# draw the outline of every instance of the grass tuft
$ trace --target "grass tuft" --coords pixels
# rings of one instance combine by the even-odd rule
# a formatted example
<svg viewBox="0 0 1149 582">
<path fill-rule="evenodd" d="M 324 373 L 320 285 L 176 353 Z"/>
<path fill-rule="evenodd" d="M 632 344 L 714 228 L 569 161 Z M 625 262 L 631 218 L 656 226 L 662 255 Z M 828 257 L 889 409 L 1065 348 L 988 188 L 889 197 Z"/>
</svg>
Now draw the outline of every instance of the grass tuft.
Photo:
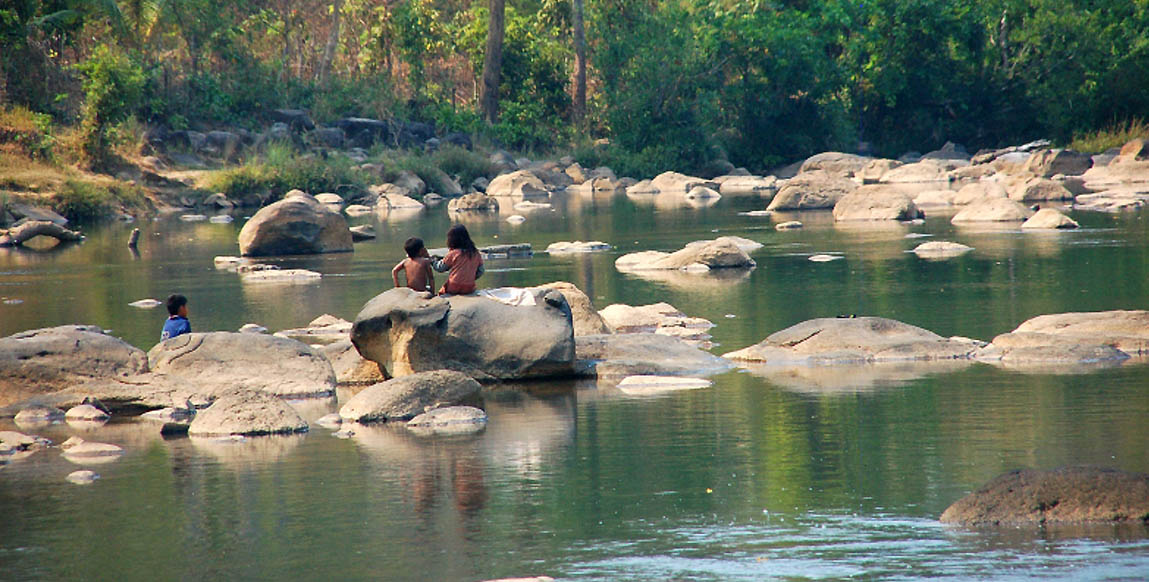
<svg viewBox="0 0 1149 582">
<path fill-rule="evenodd" d="M 1120 122 L 1096 131 L 1083 133 L 1075 137 L 1068 147 L 1073 150 L 1091 154 L 1100 153 L 1112 148 L 1119 148 L 1133 139 L 1149 137 L 1149 123 L 1139 117 L 1124 122 Z"/>
</svg>

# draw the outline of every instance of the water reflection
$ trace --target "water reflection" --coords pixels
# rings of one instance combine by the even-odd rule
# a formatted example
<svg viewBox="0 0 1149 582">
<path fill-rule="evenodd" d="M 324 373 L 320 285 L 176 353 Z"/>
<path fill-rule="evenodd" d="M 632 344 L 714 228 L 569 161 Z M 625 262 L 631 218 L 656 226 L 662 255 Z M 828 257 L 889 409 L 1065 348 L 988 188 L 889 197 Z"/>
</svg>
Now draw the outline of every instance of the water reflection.
<svg viewBox="0 0 1149 582">
<path fill-rule="evenodd" d="M 972 360 L 941 360 L 928 362 L 901 362 L 860 365 L 824 366 L 791 366 L 754 363 L 739 363 L 740 367 L 750 374 L 764 379 L 777 386 L 794 392 L 814 394 L 847 394 L 859 392 L 868 392 L 905 385 L 923 377 L 957 372 L 974 364 Z"/>
</svg>

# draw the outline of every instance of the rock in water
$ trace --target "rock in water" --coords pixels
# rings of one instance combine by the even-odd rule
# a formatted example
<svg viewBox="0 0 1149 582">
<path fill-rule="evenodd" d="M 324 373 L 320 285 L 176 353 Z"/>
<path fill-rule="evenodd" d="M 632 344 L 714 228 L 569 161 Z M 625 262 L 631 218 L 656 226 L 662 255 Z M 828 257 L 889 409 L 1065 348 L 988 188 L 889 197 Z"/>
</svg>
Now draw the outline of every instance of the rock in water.
<svg viewBox="0 0 1149 582">
<path fill-rule="evenodd" d="M 575 336 L 611 333 L 611 329 L 601 316 L 594 308 L 589 298 L 579 289 L 571 283 L 559 281 L 537 286 L 541 288 L 558 290 L 563 294 L 572 312 L 572 319 Z"/>
<path fill-rule="evenodd" d="M 513 306 L 482 297 L 462 295 L 429 298 L 410 289 L 398 288 L 380 294 L 367 303 L 358 315 L 351 333 L 351 340 L 363 357 L 376 363 L 390 376 L 397 377 L 430 370 L 457 370 L 480 380 L 504 380 L 569 376 L 573 374 L 574 346 L 571 309 L 560 291 L 541 289 L 530 290 L 534 305 Z"/>
<path fill-rule="evenodd" d="M 296 398 L 328 396 L 334 393 L 336 382 L 332 366 L 323 355 L 307 345 L 294 340 L 269 335 L 226 332 L 184 334 L 157 344 L 147 354 L 153 372 L 184 380 L 194 385 L 202 394 L 218 394 L 235 387 L 257 390 L 285 398 Z"/>
<path fill-rule="evenodd" d="M 60 447 L 66 457 L 75 459 L 91 457 L 112 457 L 122 455 L 124 451 L 121 447 L 106 443 L 89 442 L 79 437 L 73 436 L 61 444 Z"/>
<path fill-rule="evenodd" d="M 898 321 L 877 317 L 853 317 L 849 318 L 821 318 L 806 321 L 774 333 L 758 344 L 722 356 L 737 361 L 815 365 L 832 364 L 853 364 L 900 361 L 920 361 L 970 358 L 981 345 L 971 340 L 955 338 L 944 338 L 930 331 Z"/>
<path fill-rule="evenodd" d="M 1133 473 L 1098 467 L 1065 467 L 1052 470 L 1015 470 L 997 477 L 978 490 L 960 499 L 945 510 L 939 519 L 943 522 L 970 526 L 1026 526 L 1099 523 L 1149 523 L 1149 474 Z"/>
<path fill-rule="evenodd" d="M 412 418 L 407 424 L 407 428 L 418 434 L 447 434 L 451 435 L 466 434 L 480 431 L 486 426 L 488 419 L 487 414 L 479 408 L 468 406 L 450 406 L 429 411 Z"/>
<path fill-rule="evenodd" d="M 950 221 L 955 224 L 977 222 L 1022 222 L 1029 218 L 1033 213 L 1030 209 L 1018 202 L 1004 198 L 983 198 L 972 203 L 957 213 Z"/>
<path fill-rule="evenodd" d="M 959 256 L 973 250 L 973 248 L 962 244 L 948 241 L 931 241 L 922 244 L 914 248 L 913 252 L 921 258 L 929 260 L 943 260 Z"/>
<path fill-rule="evenodd" d="M 827 173 L 822 169 L 799 174 L 781 187 L 766 209 L 773 211 L 819 209 L 832 208 L 845 196 L 858 188 L 857 184 L 848 179 Z"/>
<path fill-rule="evenodd" d="M 207 436 L 288 434 L 308 431 L 308 424 L 288 404 L 279 398 L 264 392 L 240 389 L 229 392 L 220 397 L 208 408 L 198 413 L 188 429 L 189 436 Z"/>
<path fill-rule="evenodd" d="M 30 406 L 19 411 L 15 416 L 14 420 L 17 425 L 23 427 L 38 427 L 61 421 L 65 419 L 65 412 L 55 407 L 43 406 Z"/>
<path fill-rule="evenodd" d="M 883 185 L 871 185 L 862 187 L 842 197 L 833 208 L 833 216 L 836 221 L 872 221 L 887 220 L 904 221 L 923 217 L 924 215 L 909 196 L 891 187 Z"/>
<path fill-rule="evenodd" d="M 89 470 L 80 470 L 70 473 L 66 478 L 68 482 L 79 485 L 84 485 L 93 483 L 100 476 L 96 473 Z"/>
<path fill-rule="evenodd" d="M 332 211 L 310 195 L 300 193 L 286 198 L 261 209 L 243 226 L 238 238 L 241 256 L 254 256 L 288 255 L 353 251 L 352 239 L 346 219 L 340 214 Z"/>
<path fill-rule="evenodd" d="M 756 265 L 755 261 L 734 242 L 721 238 L 701 244 L 689 244 L 681 250 L 671 253 L 656 251 L 645 251 L 624 255 L 615 261 L 616 268 L 622 272 L 652 270 L 678 270 L 703 273 L 720 268 L 750 268 Z"/>
<path fill-rule="evenodd" d="M 0 407 L 35 396 L 67 389 L 94 378 L 122 378 L 147 371 L 147 358 L 145 353 L 121 340 L 104 334 L 99 327 L 70 325 L 21 332 L 0 339 Z"/>
<path fill-rule="evenodd" d="M 475 380 L 463 373 L 447 370 L 440 370 L 414 374 L 386 381 L 364 389 L 354 396 L 340 409 L 339 414 L 343 419 L 363 423 L 408 420 L 430 409 L 456 405 L 478 396 L 481 387 Z"/>
<path fill-rule="evenodd" d="M 1031 217 L 1022 224 L 1021 229 L 1074 229 L 1080 227 L 1077 222 L 1053 208 L 1044 208 L 1039 210 Z"/>
<path fill-rule="evenodd" d="M 82 404 L 71 408 L 67 411 L 65 417 L 69 420 L 75 419 L 78 420 L 91 420 L 100 421 L 107 420 L 111 417 L 107 412 L 90 404 Z"/>
</svg>

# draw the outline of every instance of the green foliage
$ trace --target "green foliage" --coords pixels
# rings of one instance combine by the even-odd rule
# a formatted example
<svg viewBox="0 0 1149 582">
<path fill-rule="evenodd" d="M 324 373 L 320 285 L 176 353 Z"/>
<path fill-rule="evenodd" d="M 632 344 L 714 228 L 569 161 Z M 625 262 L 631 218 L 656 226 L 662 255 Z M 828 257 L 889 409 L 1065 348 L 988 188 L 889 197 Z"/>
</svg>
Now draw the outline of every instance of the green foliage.
<svg viewBox="0 0 1149 582">
<path fill-rule="evenodd" d="M 445 145 L 431 156 L 432 163 L 444 172 L 449 175 L 458 177 L 460 184 L 464 185 L 468 184 L 480 176 L 487 176 L 493 174 L 493 167 L 488 157 L 476 152 L 470 151 L 463 148 L 451 145 Z"/>
<path fill-rule="evenodd" d="M 338 156 L 325 159 L 310 155 L 300 155 L 288 144 L 275 144 L 270 146 L 262 159 L 252 159 L 242 166 L 213 172 L 206 178 L 204 186 L 214 192 L 222 192 L 230 198 L 248 203 L 265 203 L 276 200 L 292 189 L 299 189 L 312 194 L 327 192 L 345 192 L 349 190 L 363 190 L 366 186 L 366 178 L 348 159 Z"/>
<path fill-rule="evenodd" d="M 34 112 L 22 106 L 16 106 L 8 108 L 0 109 L 0 147 L 4 144 L 12 144 L 19 148 L 23 154 L 35 159 L 47 160 L 53 158 L 53 148 L 55 140 L 51 133 L 51 119 L 48 115 Z"/>
<path fill-rule="evenodd" d="M 83 89 L 85 96 L 85 104 L 83 124 L 84 149 L 94 167 L 107 163 L 111 150 L 111 141 L 108 134 L 111 127 L 133 114 L 139 104 L 144 84 L 144 77 L 141 68 L 122 53 L 106 45 L 99 47 L 89 59 L 77 65 L 77 69 L 84 75 Z"/>
<path fill-rule="evenodd" d="M 145 208 L 147 203 L 145 194 L 138 186 L 112 181 L 105 183 L 72 178 L 68 178 L 58 191 L 52 195 L 52 205 L 55 210 L 70 220 L 79 222 L 92 221 L 106 218 L 118 209 L 137 210 Z"/>
<path fill-rule="evenodd" d="M 1100 153 L 1113 148 L 1119 148 L 1130 141 L 1137 138 L 1149 138 L 1149 123 L 1140 118 L 1135 118 L 1123 123 L 1115 124 L 1105 128 L 1077 135 L 1067 147 L 1080 152 L 1089 153 Z"/>
</svg>

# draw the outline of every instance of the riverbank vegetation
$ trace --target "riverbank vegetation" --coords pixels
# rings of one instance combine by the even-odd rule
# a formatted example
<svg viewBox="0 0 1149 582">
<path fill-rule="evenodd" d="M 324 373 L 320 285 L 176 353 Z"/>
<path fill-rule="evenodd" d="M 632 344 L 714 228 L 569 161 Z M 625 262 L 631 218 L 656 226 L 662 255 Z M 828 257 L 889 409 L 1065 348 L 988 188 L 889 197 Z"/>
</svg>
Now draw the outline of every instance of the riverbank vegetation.
<svg viewBox="0 0 1149 582">
<path fill-rule="evenodd" d="M 775 2 L 716 0 L 427 0 L 95 1 L 21 0 L 0 9 L 0 102 L 28 109 L 40 130 L 17 136 L 28 155 L 47 159 L 55 124 L 75 133 L 79 164 L 113 174 L 124 125 L 205 130 L 224 127 L 263 130 L 274 108 L 303 108 L 320 124 L 348 116 L 433 122 L 439 134 L 458 130 L 500 147 L 529 152 L 571 152 L 585 165 L 609 164 L 621 173 L 646 176 L 669 168 L 692 171 L 720 159 L 758 172 L 823 150 L 860 150 L 890 156 L 958 141 L 972 150 L 1043 138 L 1093 149 L 1120 141 L 1097 139 L 1101 129 L 1127 126 L 1149 115 L 1144 79 L 1149 77 L 1149 3 L 1082 0 L 821 0 Z M 246 166 L 236 171 L 236 182 L 261 171 Z M 494 88 L 484 103 L 484 72 Z"/>
</svg>

